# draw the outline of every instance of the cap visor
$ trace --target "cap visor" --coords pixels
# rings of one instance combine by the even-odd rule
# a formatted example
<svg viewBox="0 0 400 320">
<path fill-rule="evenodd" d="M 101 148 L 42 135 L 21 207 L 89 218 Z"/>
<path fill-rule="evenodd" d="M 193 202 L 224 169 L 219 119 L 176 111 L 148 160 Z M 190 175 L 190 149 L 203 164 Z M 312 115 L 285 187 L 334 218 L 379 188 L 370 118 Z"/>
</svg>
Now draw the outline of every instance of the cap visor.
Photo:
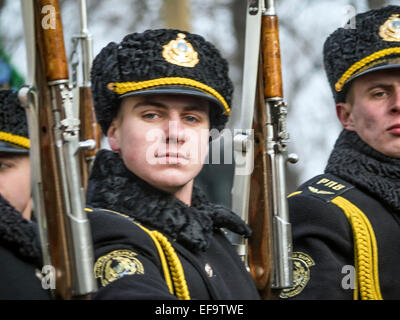
<svg viewBox="0 0 400 320">
<path fill-rule="evenodd" d="M 346 84 L 357 78 L 358 78 L 366 74 L 377 71 L 384 70 L 396 69 L 400 69 L 400 58 L 398 58 L 394 60 L 396 60 L 396 63 L 388 64 L 384 62 L 383 62 L 380 64 L 376 64 L 372 67 L 362 71 L 356 74 L 350 78 L 346 81 Z"/>
<path fill-rule="evenodd" d="M 0 152 L 4 153 L 23 154 L 29 154 L 29 149 L 24 148 L 7 142 L 1 141 L 0 142 Z"/>
<path fill-rule="evenodd" d="M 222 103 L 215 97 L 202 90 L 191 87 L 185 86 L 162 86 L 158 87 L 154 87 L 147 89 L 132 91 L 121 95 L 120 98 L 131 97 L 129 96 L 148 95 L 162 94 L 179 95 L 186 95 L 201 98 L 209 101 L 218 105 L 225 113 L 225 109 Z"/>
</svg>

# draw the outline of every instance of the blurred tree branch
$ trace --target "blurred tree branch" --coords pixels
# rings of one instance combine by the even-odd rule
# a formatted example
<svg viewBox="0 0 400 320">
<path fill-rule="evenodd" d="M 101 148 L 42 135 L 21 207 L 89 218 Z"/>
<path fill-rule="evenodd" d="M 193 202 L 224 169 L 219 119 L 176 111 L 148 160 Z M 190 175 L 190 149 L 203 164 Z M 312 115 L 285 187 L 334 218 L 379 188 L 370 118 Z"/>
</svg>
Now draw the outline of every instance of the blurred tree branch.
<svg viewBox="0 0 400 320">
<path fill-rule="evenodd" d="M 187 0 L 164 0 L 163 5 L 161 9 L 163 19 L 165 24 L 165 28 L 179 29 L 185 31 L 191 31 L 190 14 L 190 8 L 189 4 Z"/>
<path fill-rule="evenodd" d="M 387 1 L 385 0 L 368 0 L 368 4 L 369 8 L 373 9 L 380 8 L 386 5 L 387 3 Z"/>
</svg>

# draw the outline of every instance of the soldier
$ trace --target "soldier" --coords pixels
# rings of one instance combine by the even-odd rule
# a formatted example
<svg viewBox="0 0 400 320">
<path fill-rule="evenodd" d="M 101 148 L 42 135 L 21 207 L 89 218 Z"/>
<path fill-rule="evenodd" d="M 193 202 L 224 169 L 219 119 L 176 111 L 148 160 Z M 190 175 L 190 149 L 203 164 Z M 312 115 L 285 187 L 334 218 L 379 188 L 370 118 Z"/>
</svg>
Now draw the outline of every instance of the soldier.
<svg viewBox="0 0 400 320">
<path fill-rule="evenodd" d="M 0 90 L 0 97 L 0 205 L 1 209 L 0 218 L 0 299 L 49 299 L 49 293 L 43 289 L 39 278 L 41 267 L 41 258 L 37 227 L 31 219 L 31 195 L 30 176 L 29 143 L 26 115 L 18 100 L 17 93 L 11 90 Z"/>
<path fill-rule="evenodd" d="M 324 174 L 318 176 L 303 184 L 289 199 L 290 215 L 293 227 L 295 282 L 293 287 L 282 292 L 280 298 L 312 299 L 398 299 L 400 295 L 400 282 L 398 272 L 400 236 L 400 122 L 400 6 L 390 6 L 355 15 L 356 28 L 339 29 L 329 36 L 324 45 L 324 60 L 326 72 L 332 89 L 336 105 L 337 116 L 343 127 L 328 161 Z"/>
<path fill-rule="evenodd" d="M 248 226 L 235 214 L 222 206 L 210 203 L 199 189 L 194 184 L 194 179 L 202 168 L 208 147 L 210 129 L 223 129 L 230 111 L 233 87 L 228 75 L 228 65 L 214 46 L 200 36 L 177 30 L 161 29 L 127 35 L 120 43 L 110 43 L 95 58 L 92 69 L 92 88 L 97 119 L 112 149 L 98 152 L 89 181 L 87 199 L 89 216 L 94 237 L 95 259 L 95 274 L 100 286 L 96 299 L 259 299 L 258 293 L 250 276 L 221 228 L 225 228 L 244 236 L 251 235 Z"/>
</svg>

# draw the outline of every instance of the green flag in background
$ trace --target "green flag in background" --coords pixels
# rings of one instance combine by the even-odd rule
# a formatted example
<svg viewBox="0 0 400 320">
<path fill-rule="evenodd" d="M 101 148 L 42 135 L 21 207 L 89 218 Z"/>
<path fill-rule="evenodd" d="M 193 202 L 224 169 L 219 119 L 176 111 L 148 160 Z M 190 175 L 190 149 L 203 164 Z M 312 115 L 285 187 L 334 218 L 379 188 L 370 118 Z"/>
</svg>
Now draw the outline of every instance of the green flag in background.
<svg viewBox="0 0 400 320">
<path fill-rule="evenodd" d="M 11 63 L 10 58 L 4 50 L 1 39 L 0 40 L 0 89 L 13 89 L 18 90 L 24 83 L 24 79 L 14 67 Z"/>
</svg>

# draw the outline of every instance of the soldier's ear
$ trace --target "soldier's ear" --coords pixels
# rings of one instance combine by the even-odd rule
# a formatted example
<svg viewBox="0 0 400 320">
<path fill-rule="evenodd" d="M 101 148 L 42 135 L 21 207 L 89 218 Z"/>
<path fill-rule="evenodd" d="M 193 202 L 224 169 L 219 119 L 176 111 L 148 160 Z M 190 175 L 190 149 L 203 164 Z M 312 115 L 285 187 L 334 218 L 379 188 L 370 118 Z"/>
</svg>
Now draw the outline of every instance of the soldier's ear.
<svg viewBox="0 0 400 320">
<path fill-rule="evenodd" d="M 343 103 L 344 102 L 340 102 L 336 104 L 336 114 L 344 129 L 351 131 L 355 131 L 354 124 L 352 113 L 352 106 L 349 102 Z"/>
<path fill-rule="evenodd" d="M 120 138 L 119 121 L 116 119 L 114 119 L 111 124 L 107 131 L 107 137 L 110 147 L 113 150 L 111 151 L 118 152 L 120 149 Z"/>
</svg>

